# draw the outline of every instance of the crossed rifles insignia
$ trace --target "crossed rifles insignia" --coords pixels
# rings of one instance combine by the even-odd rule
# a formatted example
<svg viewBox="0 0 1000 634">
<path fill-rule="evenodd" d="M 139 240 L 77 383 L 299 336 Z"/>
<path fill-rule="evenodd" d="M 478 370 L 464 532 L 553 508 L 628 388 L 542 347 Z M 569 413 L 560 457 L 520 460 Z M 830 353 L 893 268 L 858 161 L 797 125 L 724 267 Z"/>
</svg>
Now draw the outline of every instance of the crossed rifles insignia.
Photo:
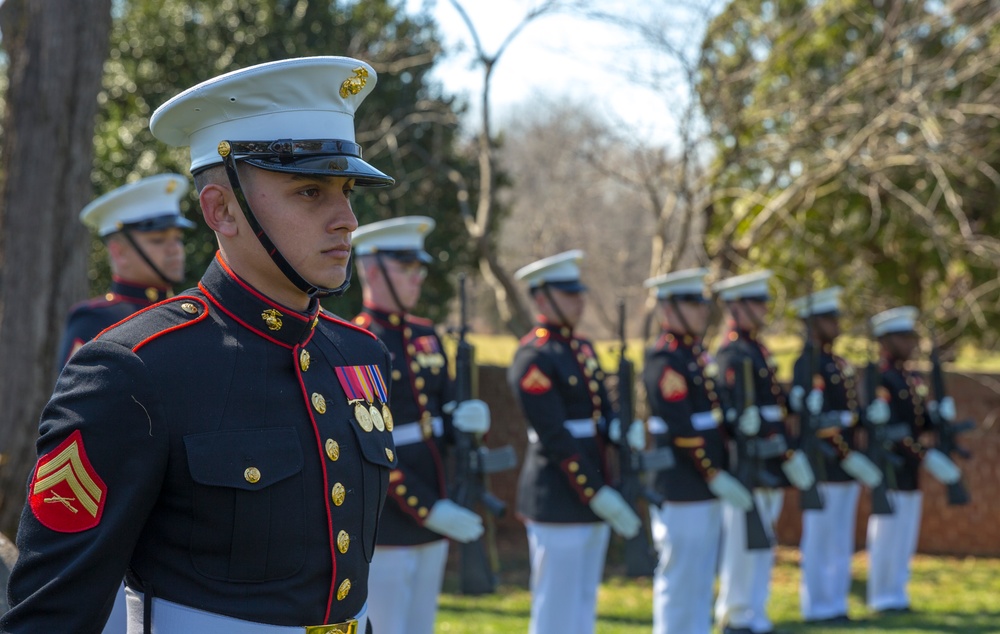
<svg viewBox="0 0 1000 634">
<path fill-rule="evenodd" d="M 86 530 L 99 524 L 104 507 L 107 488 L 92 466 L 85 452 L 81 432 L 76 430 L 53 450 L 38 460 L 30 487 L 30 506 L 36 518 L 45 526 L 55 531 L 68 533 Z"/>
</svg>

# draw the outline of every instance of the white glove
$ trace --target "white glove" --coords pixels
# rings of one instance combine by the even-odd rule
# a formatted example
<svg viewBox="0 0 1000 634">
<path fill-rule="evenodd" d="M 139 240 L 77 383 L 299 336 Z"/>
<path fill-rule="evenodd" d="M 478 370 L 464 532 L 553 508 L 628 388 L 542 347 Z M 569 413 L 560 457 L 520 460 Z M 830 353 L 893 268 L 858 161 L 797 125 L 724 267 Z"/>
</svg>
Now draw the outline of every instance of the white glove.
<svg viewBox="0 0 1000 634">
<path fill-rule="evenodd" d="M 941 419 L 949 423 L 955 421 L 956 415 L 955 404 L 953 398 L 949 396 L 946 396 L 941 399 L 938 405 L 937 412 Z"/>
<path fill-rule="evenodd" d="M 851 451 L 839 464 L 851 477 L 860 482 L 869 488 L 874 488 L 881 484 L 883 478 L 882 473 L 878 468 L 868 457 L 861 453 L 856 451 Z"/>
<path fill-rule="evenodd" d="M 804 393 L 805 392 L 803 387 L 799 385 L 794 385 L 790 391 L 788 400 L 790 409 L 795 412 L 801 412 L 802 408 Z"/>
<path fill-rule="evenodd" d="M 753 498 L 751 493 L 735 477 L 724 471 L 719 471 L 708 483 L 708 487 L 715 496 L 742 511 L 746 511 L 751 509 L 753 505 Z"/>
<path fill-rule="evenodd" d="M 614 489 L 608 486 L 602 486 L 591 499 L 589 504 L 594 513 L 609 524 L 616 533 L 626 538 L 631 538 L 638 534 L 641 524 L 641 520 L 621 495 Z"/>
<path fill-rule="evenodd" d="M 930 449 L 925 453 L 923 464 L 935 479 L 946 485 L 954 484 L 961 478 L 961 472 L 957 465 L 947 456 L 937 449 Z"/>
<path fill-rule="evenodd" d="M 815 480 L 814 474 L 807 458 L 801 450 L 795 450 L 790 458 L 781 463 L 781 467 L 792 486 L 800 490 L 807 490 L 814 484 Z"/>
<path fill-rule="evenodd" d="M 806 402 L 806 407 L 812 415 L 817 415 L 822 412 L 824 399 L 822 390 L 812 389 L 809 393 L 805 400 Z"/>
<path fill-rule="evenodd" d="M 631 424 L 626 434 L 626 438 L 629 445 L 634 451 L 643 451 L 646 447 L 646 443 L 645 426 L 641 420 L 636 419 Z"/>
<path fill-rule="evenodd" d="M 481 517 L 477 514 L 447 499 L 441 499 L 434 504 L 424 522 L 425 527 L 447 537 L 459 542 L 466 543 L 474 541 L 482 535 L 484 530 Z"/>
<path fill-rule="evenodd" d="M 751 406 L 746 408 L 740 416 L 738 424 L 740 432 L 746 436 L 755 436 L 759 432 L 761 421 L 758 406 Z"/>
<path fill-rule="evenodd" d="M 473 399 L 464 401 L 457 405 L 453 413 L 453 424 L 456 429 L 463 432 L 477 434 L 483 434 L 489 431 L 490 427 L 490 411 L 488 406 L 484 401 L 476 399 Z"/>
<path fill-rule="evenodd" d="M 889 421 L 891 412 L 888 404 L 883 400 L 879 398 L 875 398 L 866 408 L 866 418 L 871 424 L 878 425 L 882 425 Z"/>
</svg>

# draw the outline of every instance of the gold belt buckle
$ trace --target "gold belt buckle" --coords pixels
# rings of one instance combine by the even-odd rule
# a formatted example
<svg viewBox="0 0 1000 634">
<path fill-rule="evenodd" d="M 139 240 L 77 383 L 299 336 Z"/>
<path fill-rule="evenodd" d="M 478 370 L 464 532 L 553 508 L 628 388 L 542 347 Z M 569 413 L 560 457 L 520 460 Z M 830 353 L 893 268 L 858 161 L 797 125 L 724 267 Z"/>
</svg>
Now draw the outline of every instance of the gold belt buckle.
<svg viewBox="0 0 1000 634">
<path fill-rule="evenodd" d="M 358 634 L 358 622 L 355 618 L 341 623 L 305 627 L 305 634 Z"/>
</svg>

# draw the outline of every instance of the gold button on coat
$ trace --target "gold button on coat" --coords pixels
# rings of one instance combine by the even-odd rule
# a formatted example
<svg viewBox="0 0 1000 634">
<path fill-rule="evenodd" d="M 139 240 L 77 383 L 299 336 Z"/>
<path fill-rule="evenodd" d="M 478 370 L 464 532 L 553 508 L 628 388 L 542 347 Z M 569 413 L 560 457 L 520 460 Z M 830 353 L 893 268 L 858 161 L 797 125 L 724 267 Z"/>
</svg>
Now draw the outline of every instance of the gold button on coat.
<svg viewBox="0 0 1000 634">
<path fill-rule="evenodd" d="M 324 415 L 327 410 L 325 399 L 321 394 L 314 392 L 311 397 L 311 401 L 314 408 L 317 412 Z"/>
<path fill-rule="evenodd" d="M 300 351 L 299 359 L 300 367 L 303 372 L 308 370 L 310 366 L 311 358 L 310 353 L 305 348 Z"/>
<path fill-rule="evenodd" d="M 185 302 L 181 304 L 181 309 L 185 312 L 190 314 L 194 314 L 198 312 L 197 307 L 193 303 L 189 302 Z"/>
<path fill-rule="evenodd" d="M 325 450 L 327 455 L 331 461 L 338 461 L 340 454 L 340 450 L 339 443 L 332 439 L 327 439 L 325 443 Z"/>
<path fill-rule="evenodd" d="M 350 538 L 346 531 L 342 530 L 338 532 L 337 541 L 337 546 L 339 551 L 343 554 L 347 552 L 349 548 L 350 542 Z"/>
<path fill-rule="evenodd" d="M 391 462 L 392 462 L 394 458 L 394 454 L 392 450 L 388 448 L 385 448 L 385 452 L 387 459 Z"/>
<path fill-rule="evenodd" d="M 345 579 L 338 588 L 337 593 L 337 600 L 343 600 L 347 597 L 349 593 L 351 588 L 351 584 L 350 580 Z"/>
<path fill-rule="evenodd" d="M 335 506 L 339 506 L 343 504 L 346 496 L 346 492 L 345 487 L 340 483 L 338 482 L 333 486 L 331 494 L 331 498 Z"/>
<path fill-rule="evenodd" d="M 261 478 L 261 474 L 259 470 L 255 467 L 248 467 L 244 472 L 244 477 L 247 482 L 254 484 L 258 482 Z"/>
</svg>

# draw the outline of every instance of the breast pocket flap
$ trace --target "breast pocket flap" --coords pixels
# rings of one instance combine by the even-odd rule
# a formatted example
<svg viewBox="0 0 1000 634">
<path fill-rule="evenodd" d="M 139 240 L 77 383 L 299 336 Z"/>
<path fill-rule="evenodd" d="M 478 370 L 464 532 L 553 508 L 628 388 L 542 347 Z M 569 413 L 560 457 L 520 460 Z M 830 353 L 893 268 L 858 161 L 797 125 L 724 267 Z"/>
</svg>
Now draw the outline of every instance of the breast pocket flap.
<svg viewBox="0 0 1000 634">
<path fill-rule="evenodd" d="M 294 429 L 289 427 L 215 432 L 184 436 L 184 442 L 192 479 L 201 485 L 234 488 L 250 491 L 260 490 L 290 477 L 303 470 L 303 456 L 300 442 Z"/>
</svg>

